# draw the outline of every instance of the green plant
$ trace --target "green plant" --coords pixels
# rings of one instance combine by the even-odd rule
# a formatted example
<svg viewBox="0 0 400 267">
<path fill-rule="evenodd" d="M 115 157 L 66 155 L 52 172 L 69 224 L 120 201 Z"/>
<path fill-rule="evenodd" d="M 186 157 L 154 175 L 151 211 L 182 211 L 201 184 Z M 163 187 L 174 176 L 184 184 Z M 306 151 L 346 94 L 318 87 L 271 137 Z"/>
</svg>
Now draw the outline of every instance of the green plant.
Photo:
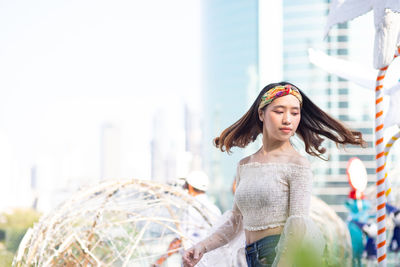
<svg viewBox="0 0 400 267">
<path fill-rule="evenodd" d="M 11 266 L 13 259 L 14 255 L 13 253 L 3 249 L 0 249 L 0 267 L 7 267 Z"/>
<path fill-rule="evenodd" d="M 8 262 L 7 259 L 11 256 L 11 261 L 14 253 L 16 252 L 20 243 L 28 228 L 32 227 L 34 223 L 38 221 L 41 214 L 32 209 L 15 209 L 10 212 L 5 212 L 0 215 L 0 232 L 4 233 L 4 243 L 5 249 L 0 250 L 1 252 L 0 257 L 5 257 L 4 259 L 0 258 L 1 263 Z M 11 262 L 10 261 L 10 265 L 4 265 L 5 266 L 10 266 Z"/>
</svg>

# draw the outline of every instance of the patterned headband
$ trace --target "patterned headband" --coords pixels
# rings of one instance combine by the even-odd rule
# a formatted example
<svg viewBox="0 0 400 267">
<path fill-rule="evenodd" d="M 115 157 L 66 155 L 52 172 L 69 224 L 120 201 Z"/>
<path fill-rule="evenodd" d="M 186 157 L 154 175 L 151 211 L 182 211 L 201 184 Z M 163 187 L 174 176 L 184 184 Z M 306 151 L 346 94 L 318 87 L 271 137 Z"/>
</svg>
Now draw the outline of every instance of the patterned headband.
<svg viewBox="0 0 400 267">
<path fill-rule="evenodd" d="M 279 97 L 285 96 L 290 94 L 294 96 L 299 100 L 300 104 L 301 107 L 302 103 L 302 97 L 299 91 L 296 87 L 295 87 L 288 84 L 284 86 L 281 85 L 277 86 L 269 90 L 262 96 L 261 101 L 259 105 L 259 110 L 263 108 L 267 105 L 269 104 L 275 99 Z"/>
</svg>

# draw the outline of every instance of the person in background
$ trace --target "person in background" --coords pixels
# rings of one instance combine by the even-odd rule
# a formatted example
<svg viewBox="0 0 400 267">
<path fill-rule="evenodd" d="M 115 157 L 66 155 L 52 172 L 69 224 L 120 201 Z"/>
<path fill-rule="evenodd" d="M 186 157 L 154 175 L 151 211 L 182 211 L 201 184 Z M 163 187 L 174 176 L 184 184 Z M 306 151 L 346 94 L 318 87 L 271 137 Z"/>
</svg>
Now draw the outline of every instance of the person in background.
<svg viewBox="0 0 400 267">
<path fill-rule="evenodd" d="M 400 262 L 400 257 L 398 257 L 398 255 L 400 251 L 400 209 L 388 203 L 386 203 L 386 210 L 392 220 L 393 220 L 394 226 L 392 237 L 389 246 L 389 251 L 395 254 L 395 262 Z"/>
<path fill-rule="evenodd" d="M 202 171 L 192 171 L 184 180 L 183 189 L 187 190 L 188 194 L 196 199 L 211 215 L 209 218 L 213 225 L 221 215 L 220 209 L 211 201 L 206 193 L 209 187 L 209 179 L 206 173 Z M 190 205 L 184 214 L 182 222 L 186 222 L 182 226 L 182 230 L 186 237 L 194 244 L 200 241 L 206 237 L 210 228 L 209 224 L 205 220 L 197 210 Z M 159 258 L 153 266 L 160 266 L 172 255 L 178 252 L 182 247 L 187 249 L 190 245 L 183 242 L 181 238 L 177 237 L 170 243 L 166 254 Z"/>
</svg>

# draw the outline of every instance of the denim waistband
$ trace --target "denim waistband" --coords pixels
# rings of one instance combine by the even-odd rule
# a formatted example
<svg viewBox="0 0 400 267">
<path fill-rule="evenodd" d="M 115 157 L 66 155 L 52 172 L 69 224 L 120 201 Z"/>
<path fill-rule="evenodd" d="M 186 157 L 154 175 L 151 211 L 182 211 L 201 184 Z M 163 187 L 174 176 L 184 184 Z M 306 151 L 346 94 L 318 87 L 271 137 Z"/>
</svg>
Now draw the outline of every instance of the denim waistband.
<svg viewBox="0 0 400 267">
<path fill-rule="evenodd" d="M 246 245 L 245 249 L 247 253 L 250 253 L 256 251 L 260 248 L 264 246 L 275 247 L 278 243 L 280 238 L 280 234 L 275 235 L 267 236 L 259 240 L 248 245 Z"/>
</svg>

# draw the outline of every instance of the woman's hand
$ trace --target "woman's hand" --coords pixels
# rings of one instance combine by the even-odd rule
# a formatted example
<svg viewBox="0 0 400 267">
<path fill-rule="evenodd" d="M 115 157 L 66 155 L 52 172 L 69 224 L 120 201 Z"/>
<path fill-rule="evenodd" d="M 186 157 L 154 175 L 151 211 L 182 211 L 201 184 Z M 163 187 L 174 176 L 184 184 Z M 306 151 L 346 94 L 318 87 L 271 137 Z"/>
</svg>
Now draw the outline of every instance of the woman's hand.
<svg viewBox="0 0 400 267">
<path fill-rule="evenodd" d="M 199 243 L 194 246 L 186 251 L 185 252 L 183 257 L 183 261 L 184 267 L 192 267 L 196 265 L 200 260 L 206 251 L 206 250 L 205 246 L 201 243 Z"/>
</svg>

